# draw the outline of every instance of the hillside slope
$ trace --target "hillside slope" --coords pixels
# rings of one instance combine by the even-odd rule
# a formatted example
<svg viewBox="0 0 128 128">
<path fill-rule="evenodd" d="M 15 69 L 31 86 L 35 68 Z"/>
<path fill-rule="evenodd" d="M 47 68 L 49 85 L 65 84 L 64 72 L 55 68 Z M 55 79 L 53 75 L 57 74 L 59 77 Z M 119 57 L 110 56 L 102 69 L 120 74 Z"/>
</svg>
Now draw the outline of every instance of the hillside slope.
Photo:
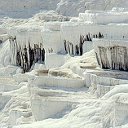
<svg viewBox="0 0 128 128">
<path fill-rule="evenodd" d="M 77 16 L 80 12 L 84 12 L 86 9 L 105 10 L 110 9 L 114 7 L 122 7 L 124 8 L 128 6 L 128 1 L 126 0 L 46 0 L 48 1 L 44 0 L 8 0 L 8 2 L 4 0 L 1 0 L 0 3 L 0 17 L 6 17 L 4 16 L 15 18 L 24 18 L 33 17 L 31 16 L 41 11 L 48 10 L 55 10 L 59 13 L 63 15 L 70 16 Z"/>
</svg>

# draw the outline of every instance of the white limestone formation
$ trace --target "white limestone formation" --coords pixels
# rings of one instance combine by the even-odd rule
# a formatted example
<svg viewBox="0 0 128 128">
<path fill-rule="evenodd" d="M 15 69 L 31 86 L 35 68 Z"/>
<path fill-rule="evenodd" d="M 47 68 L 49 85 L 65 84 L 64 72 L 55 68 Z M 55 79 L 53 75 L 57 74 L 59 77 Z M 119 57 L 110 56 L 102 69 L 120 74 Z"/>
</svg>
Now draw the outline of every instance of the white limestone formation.
<svg viewBox="0 0 128 128">
<path fill-rule="evenodd" d="M 76 78 L 78 79 L 69 78 L 61 77 L 49 76 L 39 76 L 37 77 L 33 80 L 32 80 L 30 84 L 34 86 L 37 86 L 41 88 L 44 87 L 51 87 L 66 88 L 80 88 L 85 86 L 85 84 L 84 79 L 83 79 L 78 78 L 80 79 Z"/>
<path fill-rule="evenodd" d="M 50 22 L 46 22 L 42 24 L 40 23 L 37 25 L 32 24 L 31 28 L 26 25 L 20 25 L 14 28 L 11 28 L 8 32 L 9 36 L 14 38 L 10 38 L 10 41 L 13 42 L 11 48 L 12 54 L 11 52 L 12 57 L 11 58 L 12 64 L 16 65 L 20 65 L 24 70 L 24 72 L 30 70 L 33 64 L 37 62 L 42 63 L 44 63 L 46 58 L 44 53 L 68 54 L 72 56 L 77 56 L 89 51 L 93 49 L 93 42 L 95 48 L 95 40 L 92 39 L 96 38 L 103 39 L 103 38 L 111 40 L 117 40 L 121 39 L 126 41 L 128 37 L 127 32 L 128 25 L 127 24 L 128 17 L 127 16 L 127 11 L 117 12 L 119 11 L 107 11 L 103 13 L 104 12 L 98 11 L 87 11 L 83 14 L 80 14 L 77 21 L 72 20 L 68 21 L 63 20 L 65 21 L 62 22 L 58 21 Z M 110 57 L 108 61 L 107 59 L 107 55 L 105 55 L 106 49 L 100 49 L 101 54 L 101 58 L 105 58 L 108 62 L 102 62 L 104 63 L 102 67 L 105 68 L 110 68 L 110 64 L 105 64 L 110 61 Z M 42 19 L 46 19 L 47 16 L 51 16 L 52 14 L 51 13 L 47 13 Z M 102 16 L 104 18 L 106 22 L 101 23 L 100 20 Z M 34 52 L 35 48 L 35 52 L 33 56 L 30 55 L 30 52 Z M 17 61 L 16 61 L 16 57 L 22 58 Z M 96 53 L 96 57 L 98 58 L 99 57 L 98 53 Z M 126 70 L 123 68 L 119 68 L 124 70 Z M 40 15 L 40 17 L 45 15 Z M 125 20 L 125 24 L 123 23 Z M 39 19 L 39 16 L 34 17 L 38 17 Z M 50 55 L 47 56 L 50 57 Z M 119 20 L 116 19 L 118 18 Z"/>
<path fill-rule="evenodd" d="M 89 90 L 93 92 L 91 93 L 95 93 L 97 97 L 101 97 L 105 95 L 107 93 L 115 87 L 113 86 L 124 84 L 128 84 L 128 80 L 127 77 L 128 73 L 127 72 L 123 72 L 115 71 L 116 72 L 108 71 L 92 70 L 86 70 L 84 73 L 85 81 L 85 85 L 91 89 Z"/>
<path fill-rule="evenodd" d="M 25 28 L 19 27 L 17 28 L 16 26 L 15 30 L 13 29 L 12 28 L 9 32 L 10 40 L 9 38 L 10 44 L 10 48 L 12 53 L 11 54 L 11 64 L 15 65 L 20 66 L 23 68 L 24 72 L 30 70 L 32 65 L 37 62 L 43 63 L 45 58 L 45 51 L 42 45 L 43 40 L 42 42 L 41 32 L 41 28 L 35 27 L 34 27 L 30 29 L 29 30 L 26 26 Z"/>
<path fill-rule="evenodd" d="M 47 22 L 49 23 L 44 23 L 44 27 L 41 32 L 43 41 L 43 45 L 47 53 L 61 53 L 63 50 L 63 46 L 64 48 L 63 43 L 63 41 L 61 39 L 61 34 L 60 30 L 61 22 Z"/>
<path fill-rule="evenodd" d="M 98 24 L 102 24 L 117 23 L 123 23 L 127 22 L 128 16 L 128 12 L 124 10 L 125 11 L 121 10 L 123 11 L 119 11 L 115 10 L 114 12 L 114 7 L 112 11 L 96 11 L 88 10 L 84 12 L 86 13 L 80 13 L 79 16 L 80 21 L 88 22 Z"/>
<path fill-rule="evenodd" d="M 127 111 L 128 95 L 127 96 L 128 89 L 127 56 L 128 24 L 127 11 L 112 10 L 112 11 L 103 12 L 99 11 L 86 11 L 84 14 L 80 13 L 78 18 L 73 18 L 69 21 L 65 21 L 65 18 L 52 13 L 41 13 L 28 20 L 21 20 L 9 21 L 10 25 L 5 24 L 11 28 L 7 27 L 8 35 L 0 36 L 0 40 L 4 41 L 0 44 L 0 119 L 0 127 L 27 128 L 45 128 L 49 127 L 56 128 L 67 128 L 71 127 L 80 128 L 95 128 L 126 127 L 128 122 L 127 119 L 128 115 Z M 125 70 L 121 72 L 110 69 Z M 9 66 L 8 64 L 18 65 L 16 66 Z M 43 56 L 40 54 L 44 49 Z M 9 37 L 9 40 L 5 41 Z"/>
<path fill-rule="evenodd" d="M 101 40 L 94 40 L 94 44 L 95 50 L 97 57 L 97 59 L 102 68 L 107 69 L 123 70 L 127 71 L 128 70 L 127 67 L 128 64 L 127 59 L 128 55 L 127 54 L 127 42 L 128 44 L 127 40 L 113 40 L 107 39 L 103 39 Z"/>
</svg>

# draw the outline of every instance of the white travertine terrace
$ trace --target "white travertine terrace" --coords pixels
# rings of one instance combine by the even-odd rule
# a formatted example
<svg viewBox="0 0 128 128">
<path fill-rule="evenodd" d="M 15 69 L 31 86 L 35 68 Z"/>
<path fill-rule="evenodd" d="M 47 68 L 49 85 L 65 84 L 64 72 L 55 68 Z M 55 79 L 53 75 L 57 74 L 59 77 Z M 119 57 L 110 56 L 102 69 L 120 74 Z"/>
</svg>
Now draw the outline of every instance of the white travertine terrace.
<svg viewBox="0 0 128 128">
<path fill-rule="evenodd" d="M 125 10 L 117 11 L 113 9 L 112 11 L 85 11 L 85 13 L 80 13 L 78 18 L 75 20 L 71 19 L 70 21 L 62 21 L 64 22 L 57 21 L 47 22 L 43 23 L 41 27 L 38 25 L 32 25 L 31 27 L 25 26 L 27 27 L 19 26 L 10 29 L 8 32 L 9 36 L 16 37 L 17 45 L 23 49 L 25 48 L 23 47 L 29 47 L 29 44 L 33 49 L 37 44 L 41 49 L 41 47 L 45 49 L 45 53 L 48 53 L 47 58 L 54 53 L 57 54 L 63 54 L 67 53 L 72 56 L 79 55 L 81 55 L 86 52 L 89 51 L 94 48 L 98 47 L 96 42 L 99 42 L 94 39 L 95 38 L 102 38 L 102 40 L 99 40 L 100 44 L 100 45 L 105 44 L 107 39 L 109 43 L 111 42 L 112 45 L 112 40 L 122 40 L 121 43 L 122 42 L 128 39 L 128 33 L 127 35 L 128 25 L 128 12 Z M 17 64 L 15 58 L 16 58 L 17 50 L 19 49 L 15 49 L 15 53 L 12 49 L 12 64 L 18 65 Z M 62 58 L 62 62 L 59 66 L 64 64 L 63 57 Z M 116 45 L 120 44 L 119 43 L 119 41 L 118 42 L 118 44 L 114 44 Z M 99 55 L 96 50 L 97 55 L 100 56 Z M 108 66 L 109 69 L 112 66 Z M 15 46 L 11 48 L 13 49 L 14 48 Z M 27 69 L 30 69 L 31 65 L 30 67 Z M 40 16 L 41 18 L 41 13 Z M 115 68 L 118 69 L 120 68 Z"/>
<path fill-rule="evenodd" d="M 79 16 L 80 21 L 88 22 L 98 24 L 102 24 L 117 23 L 123 23 L 128 22 L 128 12 L 124 10 L 125 11 L 117 11 L 113 9 L 112 11 L 96 11 L 88 10 L 84 12 L 86 13 L 80 13 Z"/>
<path fill-rule="evenodd" d="M 95 51 L 97 56 L 97 60 L 99 61 L 98 63 L 100 64 L 102 68 L 111 69 L 121 70 L 125 70 L 127 71 L 128 69 L 128 65 L 127 67 L 128 63 L 127 59 L 128 57 L 128 41 L 126 40 L 119 40 L 105 39 L 101 40 L 103 39 L 97 40 L 99 39 L 95 40 L 97 39 L 94 40 Z"/>
<path fill-rule="evenodd" d="M 5 107 L 3 111 L 5 118 L 0 118 L 3 122 L 7 122 L 10 126 L 38 121 L 36 123 L 28 125 L 14 126 L 14 128 L 24 127 L 23 128 L 29 127 L 31 128 L 46 127 L 60 128 L 62 124 L 62 128 L 73 127 L 88 127 L 92 128 L 113 127 L 123 125 L 125 125 L 127 118 L 127 106 L 128 102 L 127 98 L 128 86 L 127 72 L 113 71 L 110 69 L 122 70 L 127 71 L 127 64 L 128 22 L 127 12 L 125 11 L 118 12 L 118 11 L 113 10 L 108 12 L 94 11 L 87 11 L 79 16 L 78 18 L 73 18 L 69 21 L 62 21 L 64 22 L 57 21 L 41 22 L 35 25 L 33 24 L 18 25 L 8 30 L 8 34 L 12 40 L 11 51 L 9 40 L 3 43 L 0 52 L 4 53 L 0 57 L 3 65 L 7 65 L 11 58 L 12 64 L 17 64 L 16 58 L 17 50 L 27 48 L 27 51 L 28 63 L 30 71 L 23 74 L 19 67 L 15 68 L 14 67 L 0 68 L 0 75 L 7 75 L 11 79 L 5 79 L 4 84 L 2 82 L 4 79 L 0 77 L 0 83 L 1 87 L 0 90 L 5 92 L 1 94 L 0 104 L 1 102 L 1 108 Z M 45 60 L 43 63 L 34 59 L 34 64 L 30 65 L 30 55 L 28 51 L 34 47 L 38 49 L 34 44 L 38 45 L 42 44 L 40 48 L 45 48 Z M 34 54 L 37 60 L 40 54 Z M 15 84 L 7 84 L 12 80 Z M 101 22 L 101 18 L 104 18 L 103 22 Z M 12 45 L 14 41 L 17 45 Z M 41 20 L 42 18 L 41 14 L 39 14 Z M 5 98 L 4 102 L 1 101 Z M 101 65 L 101 68 L 97 65 Z M 24 64 L 26 64 L 23 59 Z"/>
</svg>

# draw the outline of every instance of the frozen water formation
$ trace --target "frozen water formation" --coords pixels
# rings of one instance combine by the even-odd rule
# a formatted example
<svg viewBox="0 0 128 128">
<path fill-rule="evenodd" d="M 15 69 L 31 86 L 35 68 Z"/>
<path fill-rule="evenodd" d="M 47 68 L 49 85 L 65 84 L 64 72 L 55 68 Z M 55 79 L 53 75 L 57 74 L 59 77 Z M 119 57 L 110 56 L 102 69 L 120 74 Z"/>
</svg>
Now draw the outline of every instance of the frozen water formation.
<svg viewBox="0 0 128 128">
<path fill-rule="evenodd" d="M 128 126 L 128 78 L 128 49 L 128 10 L 125 8 L 114 8 L 108 11 L 101 11 L 117 6 L 126 7 L 128 4 L 126 0 L 118 1 L 114 0 L 108 1 L 100 0 L 98 5 L 96 4 L 97 11 L 91 10 L 85 10 L 89 8 L 92 9 L 97 1 L 86 1 L 58 0 L 54 2 L 50 0 L 46 2 L 39 0 L 36 2 L 33 0 L 31 2 L 23 0 L 15 8 L 9 4 L 5 12 L 11 10 L 8 15 L 14 16 L 14 13 L 21 17 L 28 11 L 26 17 L 38 12 L 39 8 L 50 10 L 52 9 L 57 11 L 51 11 L 41 12 L 28 19 L 17 19 L 5 18 L 1 19 L 0 30 L 0 128 L 71 128 L 127 128 Z M 0 9 L 6 4 L 6 2 L 1 1 Z M 69 17 L 66 15 L 74 16 L 79 13 L 79 17 Z M 20 12 L 16 11 L 19 7 Z M 80 3 L 76 5 L 72 3 Z M 65 8 L 69 8 L 66 11 Z"/>
</svg>

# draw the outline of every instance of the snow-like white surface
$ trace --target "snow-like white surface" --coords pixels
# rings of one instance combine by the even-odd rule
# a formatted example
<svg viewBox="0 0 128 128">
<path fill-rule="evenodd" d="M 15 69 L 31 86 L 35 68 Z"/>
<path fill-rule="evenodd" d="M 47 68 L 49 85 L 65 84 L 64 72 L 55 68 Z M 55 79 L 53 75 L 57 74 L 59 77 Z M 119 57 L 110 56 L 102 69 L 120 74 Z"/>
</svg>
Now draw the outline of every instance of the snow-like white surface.
<svg viewBox="0 0 128 128">
<path fill-rule="evenodd" d="M 9 90 L 2 92 L 1 103 L 2 114 L 0 115 L 1 121 L 1 128 L 8 125 L 14 128 L 36 128 L 46 127 L 60 128 L 58 127 L 66 128 L 71 126 L 77 128 L 81 127 L 102 128 L 102 126 L 106 127 L 112 127 L 122 125 L 126 126 L 127 120 L 127 113 L 125 112 L 127 107 L 127 85 L 122 85 L 114 86 L 110 89 L 111 91 L 106 94 L 103 98 L 99 99 L 95 98 L 91 93 L 89 93 L 85 87 L 80 89 L 74 89 L 66 88 L 66 86 L 71 86 L 70 82 L 65 78 L 66 82 L 63 82 L 63 80 L 60 76 L 60 81 L 58 82 L 54 76 L 54 82 L 52 82 L 53 80 L 51 76 L 47 79 L 47 76 L 41 76 L 35 78 L 34 74 L 31 72 L 23 75 L 13 71 L 10 75 L 11 78 L 9 83 L 12 83 Z M 80 75 L 81 70 L 80 67 L 85 68 L 84 72 L 87 68 L 91 66 L 94 68 L 94 64 L 96 68 L 97 66 L 94 51 L 90 51 L 92 52 L 86 53 L 80 57 L 71 57 L 67 61 L 58 71 L 58 72 L 67 68 Z M 104 87 L 98 84 L 97 87 L 103 96 L 103 89 L 100 88 Z M 58 83 L 67 85 L 62 87 L 64 88 L 56 87 Z M 45 84 L 49 84 L 50 86 L 43 86 L 42 87 L 42 83 L 47 80 Z M 75 81 L 77 81 L 75 78 L 73 86 L 75 85 L 78 87 L 79 84 Z M 8 70 L 4 70 L 3 73 L 8 73 L 9 67 L 6 67 Z M 107 83 L 104 80 L 107 78 L 101 78 L 101 82 Z M 7 81 L 4 81 L 5 85 L 9 88 L 9 84 L 7 85 Z M 40 67 L 38 64 L 34 69 Z M 55 83 L 54 87 L 51 86 L 52 83 Z M 110 86 L 106 86 L 107 89 L 108 91 Z M 95 81 L 93 78 L 91 78 L 92 82 Z M 29 82 L 35 79 L 31 84 Z M 42 65 L 42 69 L 46 69 Z M 27 84 L 28 80 L 30 85 Z M 49 119 L 40 121 L 47 118 Z M 122 119 L 119 118 L 121 115 Z M 37 122 L 34 123 L 35 119 Z M 41 79 L 37 81 L 36 79 Z M 17 85 L 12 85 L 15 83 Z M 104 74 L 106 73 L 102 71 Z M 113 83 L 111 78 L 111 82 Z M 60 106 L 59 108 L 56 106 Z M 122 110 L 124 114 L 122 114 Z M 15 69 L 15 67 L 12 68 Z M 79 64 L 79 69 L 78 67 Z M 120 94 L 122 95 L 117 95 Z M 4 98 L 4 103 L 3 101 Z"/>
<path fill-rule="evenodd" d="M 11 59 L 10 55 L 11 57 L 10 52 L 10 46 L 9 41 L 8 41 L 4 42 L 4 43 L 0 45 L 0 53 L 3 53 L 1 54 L 0 55 L 0 61 L 1 59 L 0 64 L 1 64 L 5 66 L 9 65 L 11 62 L 10 57 Z"/>
<path fill-rule="evenodd" d="M 101 24 L 116 23 L 122 23 L 120 22 L 124 23 L 128 21 L 128 12 L 124 10 L 117 11 L 113 9 L 112 11 L 88 11 L 88 10 L 84 12 L 86 13 L 80 13 L 79 16 L 80 21 L 82 21 L 82 20 L 86 22 L 87 21 L 92 22 L 97 24 Z"/>
<path fill-rule="evenodd" d="M 128 105 L 128 85 L 127 72 L 120 72 L 100 69 L 98 66 L 95 54 L 97 47 L 102 46 L 106 47 L 116 45 L 127 47 L 127 41 L 128 37 L 127 32 L 128 24 L 128 18 L 127 16 L 128 10 L 123 8 L 113 8 L 112 11 L 89 11 L 83 12 L 87 9 L 91 9 L 104 10 L 112 8 L 114 6 L 126 7 L 128 4 L 127 0 L 114 0 L 108 1 L 102 0 L 96 1 L 98 0 L 59 0 L 55 1 L 51 0 L 45 1 L 40 0 L 36 1 L 35 0 L 29 1 L 24 0 L 19 2 L 20 4 L 15 3 L 15 0 L 11 1 L 11 0 L 8 1 L 8 5 L 5 9 L 4 7 L 7 3 L 2 0 L 0 6 L 4 11 L 3 16 L 7 15 L 11 17 L 19 17 L 29 17 L 37 12 L 41 9 L 51 10 L 50 9 L 56 10 L 59 14 L 53 11 L 45 12 L 41 12 L 28 19 L 18 19 L 4 18 L 0 24 L 2 34 L 7 32 L 9 34 L 0 35 L 0 40 L 4 41 L 0 45 L 0 128 L 6 128 L 10 127 L 17 128 L 71 128 L 120 128 L 118 127 L 127 128 L 128 126 L 128 113 L 127 109 Z M 46 50 L 45 63 L 33 65 L 31 71 L 24 74 L 22 73 L 22 69 L 18 67 L 10 65 L 15 63 L 16 59 L 14 58 L 16 54 L 12 55 L 12 50 L 7 36 L 17 37 L 18 47 L 21 46 L 22 48 L 30 42 L 31 48 L 35 44 L 42 44 Z M 85 41 L 83 48 L 84 54 L 81 56 L 72 56 L 64 54 L 64 40 L 65 40 L 73 44 L 73 48 L 80 43 L 80 35 L 86 36 L 89 32 L 91 36 L 100 32 L 108 39 L 95 39 L 92 41 Z M 76 16 L 80 11 L 79 17 L 75 17 L 68 21 L 69 17 L 62 16 L 61 14 L 72 16 Z M 95 51 L 93 50 L 93 42 L 94 44 Z"/>
<path fill-rule="evenodd" d="M 49 86 L 48 87 L 50 86 L 52 87 L 65 88 L 79 88 L 84 87 L 85 83 L 84 84 L 84 79 L 80 79 L 76 78 L 78 79 L 66 78 L 60 77 L 46 76 L 40 77 L 42 76 L 38 77 L 37 77 L 32 81 L 29 83 L 33 86 L 45 87 Z"/>
<path fill-rule="evenodd" d="M 44 44 L 44 48 L 45 48 L 47 53 L 53 52 L 51 53 L 56 53 L 60 52 L 63 48 L 63 44 L 61 40 L 61 38 L 60 31 L 55 30 L 54 32 L 54 30 L 52 31 L 48 29 L 44 29 L 43 31 L 42 29 L 42 36 Z"/>
<path fill-rule="evenodd" d="M 63 55 L 59 55 L 55 53 L 47 53 L 45 57 L 46 57 L 45 64 L 47 69 L 54 68 L 56 68 L 62 66 L 68 58 L 68 56 Z M 70 57 L 69 56 L 69 58 L 70 58 Z M 53 60 L 54 60 L 54 61 L 53 62 Z"/>
</svg>

